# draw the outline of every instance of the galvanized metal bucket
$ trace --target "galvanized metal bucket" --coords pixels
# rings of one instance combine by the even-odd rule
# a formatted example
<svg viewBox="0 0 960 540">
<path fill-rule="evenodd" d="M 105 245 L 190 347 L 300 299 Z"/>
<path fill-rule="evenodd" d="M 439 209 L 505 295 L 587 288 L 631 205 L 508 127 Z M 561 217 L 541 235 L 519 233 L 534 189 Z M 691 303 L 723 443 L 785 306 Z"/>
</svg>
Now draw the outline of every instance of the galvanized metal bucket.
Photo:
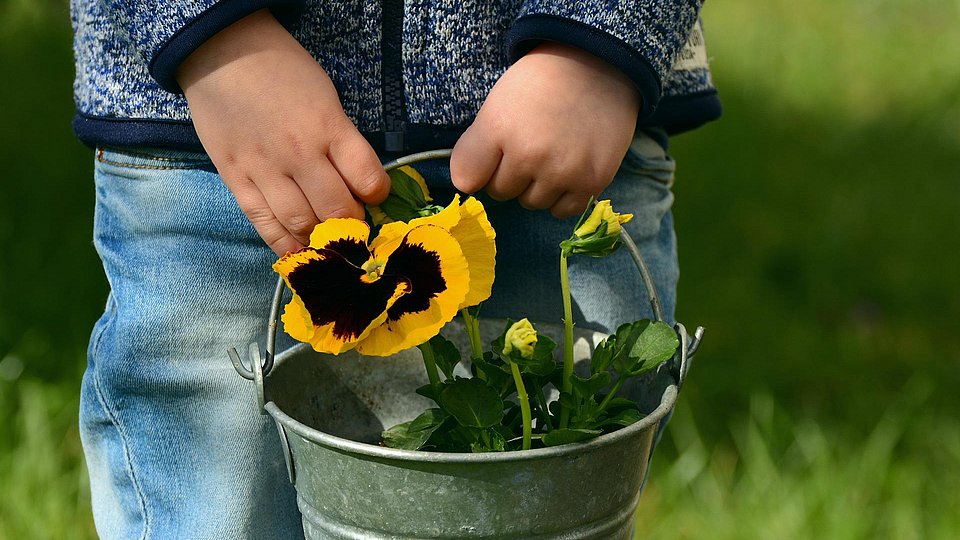
<svg viewBox="0 0 960 540">
<path fill-rule="evenodd" d="M 303 343 L 274 357 L 275 338 L 285 286 L 279 280 L 268 324 L 267 351 L 263 359 L 256 344 L 251 345 L 248 368 L 233 348 L 229 354 L 239 374 L 255 382 L 260 410 L 276 420 L 291 482 L 295 485 L 307 539 L 629 539 L 633 530 L 633 516 L 647 473 L 658 425 L 672 409 L 703 331 L 700 327 L 691 338 L 680 323 L 676 327 L 682 343 L 676 357 L 622 392 L 637 401 L 646 417 L 628 427 L 586 442 L 534 450 L 473 454 L 397 450 L 378 445 L 383 429 L 414 418 L 432 403 L 412 391 L 428 381 L 417 348 L 386 358 L 364 357 L 352 351 L 338 356 L 318 354 Z M 643 277 L 656 318 L 663 320 L 652 279 L 634 243 L 624 231 L 622 238 Z M 606 336 L 595 332 L 576 330 L 575 358 L 588 363 L 594 347 Z M 442 332 L 463 350 L 470 350 L 463 326 L 452 322 Z M 389 169 L 421 160 L 449 156 L 443 151 L 413 155 L 384 166 Z M 503 320 L 481 320 L 481 332 L 487 340 L 503 330 Z M 563 333 L 561 325 L 538 323 L 538 330 L 559 341 Z"/>
</svg>

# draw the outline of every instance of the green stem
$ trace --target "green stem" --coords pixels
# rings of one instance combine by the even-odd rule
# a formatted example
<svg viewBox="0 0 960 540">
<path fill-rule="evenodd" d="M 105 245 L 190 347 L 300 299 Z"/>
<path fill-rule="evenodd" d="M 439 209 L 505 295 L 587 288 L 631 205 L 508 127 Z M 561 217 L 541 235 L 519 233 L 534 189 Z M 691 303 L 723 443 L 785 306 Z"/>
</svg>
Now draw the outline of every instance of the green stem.
<svg viewBox="0 0 960 540">
<path fill-rule="evenodd" d="M 479 328 L 479 323 L 478 319 L 472 316 L 469 312 L 468 308 L 464 308 L 460 312 L 464 322 L 464 326 L 469 338 L 471 349 L 471 357 L 475 360 L 479 360 L 483 358 L 483 353 Z M 486 377 L 482 370 L 477 367 L 477 377 L 485 381 Z"/>
<path fill-rule="evenodd" d="M 472 358 L 477 359 L 482 358 L 482 347 L 479 332 L 479 321 L 469 313 L 468 308 L 464 308 L 460 312 L 464 320 L 464 324 L 468 335 L 471 347 Z"/>
<path fill-rule="evenodd" d="M 430 383 L 433 387 L 438 388 L 441 383 L 437 366 L 435 360 L 434 352 L 432 346 L 428 341 L 419 346 Z"/>
<path fill-rule="evenodd" d="M 599 406 L 598 413 L 604 411 L 609 403 L 619 390 L 625 378 L 626 377 L 620 376 L 614 384 L 610 391 L 605 397 L 602 401 Z"/>
<path fill-rule="evenodd" d="M 564 310 L 564 357 L 562 387 L 562 392 L 572 393 L 572 376 L 574 367 L 573 350 L 573 326 L 572 305 L 569 282 L 566 254 L 561 254 L 560 261 L 560 276 Z M 561 405 L 560 428 L 564 430 L 568 425 L 570 412 L 569 408 Z"/>
<path fill-rule="evenodd" d="M 517 390 L 518 399 L 520 403 L 523 426 L 523 435 L 522 450 L 530 449 L 531 445 L 532 427 L 532 419 L 529 399 L 517 364 L 510 362 L 511 370 Z"/>
</svg>

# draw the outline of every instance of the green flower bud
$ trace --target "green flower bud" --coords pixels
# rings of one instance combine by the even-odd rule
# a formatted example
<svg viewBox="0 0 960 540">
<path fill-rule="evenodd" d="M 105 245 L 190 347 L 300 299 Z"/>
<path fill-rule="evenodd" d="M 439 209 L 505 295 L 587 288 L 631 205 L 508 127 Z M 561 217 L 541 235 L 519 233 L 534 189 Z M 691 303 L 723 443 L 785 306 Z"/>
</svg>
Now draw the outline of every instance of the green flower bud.
<svg viewBox="0 0 960 540">
<path fill-rule="evenodd" d="M 507 331 L 504 342 L 503 355 L 508 356 L 515 350 L 524 358 L 529 359 L 533 357 L 533 353 L 538 339 L 537 332 L 527 318 L 525 318 L 513 324 Z"/>
</svg>

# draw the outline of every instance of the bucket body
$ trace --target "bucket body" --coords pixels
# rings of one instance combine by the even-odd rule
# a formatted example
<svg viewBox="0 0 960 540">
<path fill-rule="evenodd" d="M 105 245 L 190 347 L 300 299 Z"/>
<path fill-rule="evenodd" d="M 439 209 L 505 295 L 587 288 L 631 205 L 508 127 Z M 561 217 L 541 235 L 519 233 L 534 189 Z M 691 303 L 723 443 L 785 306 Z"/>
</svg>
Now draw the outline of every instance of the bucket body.
<svg viewBox="0 0 960 540">
<path fill-rule="evenodd" d="M 433 403 L 413 391 L 427 381 L 418 349 L 408 350 L 389 358 L 372 358 L 349 353 L 335 357 L 316 353 L 303 344 L 278 356 L 269 376 L 263 379 L 264 410 L 276 420 L 287 457 L 288 470 L 297 490 L 307 539 L 446 539 L 469 538 L 510 539 L 630 539 L 634 512 L 647 471 L 657 427 L 675 404 L 681 375 L 678 362 L 668 363 L 620 392 L 638 402 L 646 417 L 633 425 L 586 442 L 526 451 L 460 454 L 399 450 L 378 446 L 383 429 L 414 418 Z M 594 348 L 604 335 L 578 329 L 574 356 L 581 362 L 588 361 Z M 450 323 L 442 333 L 465 351 L 470 350 L 463 327 Z M 503 321 L 481 320 L 481 332 L 485 339 L 497 335 L 504 327 Z M 556 338 L 563 335 L 561 325 L 538 324 L 538 331 Z"/>
</svg>

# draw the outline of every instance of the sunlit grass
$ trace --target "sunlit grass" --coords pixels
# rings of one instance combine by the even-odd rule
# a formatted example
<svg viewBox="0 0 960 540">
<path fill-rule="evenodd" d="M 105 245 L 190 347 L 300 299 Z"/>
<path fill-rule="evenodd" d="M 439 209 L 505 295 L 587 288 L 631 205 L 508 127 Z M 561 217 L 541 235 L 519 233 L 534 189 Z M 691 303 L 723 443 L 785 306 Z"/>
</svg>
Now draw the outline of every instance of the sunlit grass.
<svg viewBox="0 0 960 540">
<path fill-rule="evenodd" d="M 960 421 L 955 418 L 928 414 L 924 409 L 932 385 L 916 380 L 905 392 L 880 408 L 875 425 L 866 440 L 851 439 L 845 427 L 828 419 L 801 418 L 794 420 L 786 417 L 768 394 L 753 395 L 750 408 L 730 425 L 733 445 L 715 445 L 700 433 L 688 408 L 681 403 L 670 426 L 671 435 L 655 460 L 653 474 L 637 513 L 637 538 L 689 539 L 715 539 L 816 538 L 857 540 L 866 538 L 915 539 L 954 539 L 960 532 Z"/>
<path fill-rule="evenodd" d="M 0 539 L 45 539 L 56 540 L 96 538 L 91 516 L 88 482 L 81 449 L 77 424 L 78 398 L 72 385 L 43 383 L 35 380 L 18 380 L 14 382 L 0 379 L 0 467 Z"/>
<path fill-rule="evenodd" d="M 876 122 L 890 118 L 911 116 L 921 122 L 937 126 L 941 133 L 960 143 L 960 44 L 960 3 L 940 0 L 771 0 L 760 2 L 739 0 L 705 3 L 708 49 L 720 81 L 776 106 L 844 122 Z"/>
</svg>

